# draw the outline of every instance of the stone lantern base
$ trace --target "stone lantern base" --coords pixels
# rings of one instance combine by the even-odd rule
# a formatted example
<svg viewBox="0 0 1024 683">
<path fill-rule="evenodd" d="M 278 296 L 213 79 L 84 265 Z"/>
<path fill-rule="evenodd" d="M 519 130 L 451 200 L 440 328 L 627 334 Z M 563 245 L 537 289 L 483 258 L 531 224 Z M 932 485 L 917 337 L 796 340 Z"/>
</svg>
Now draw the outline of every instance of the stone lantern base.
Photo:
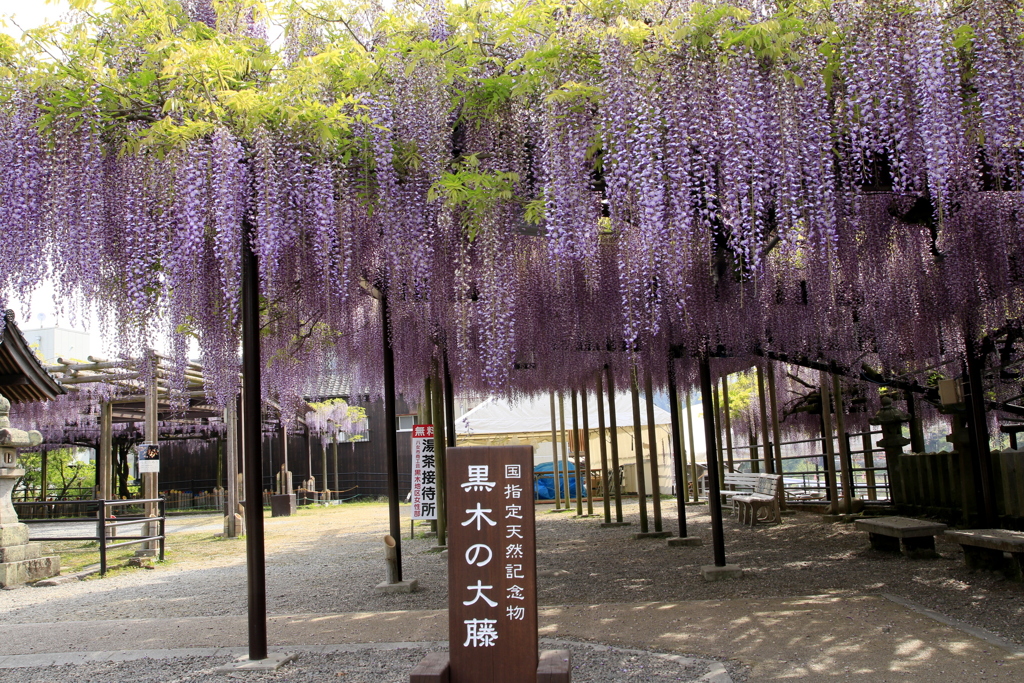
<svg viewBox="0 0 1024 683">
<path fill-rule="evenodd" d="M 29 543 L 29 534 L 27 525 L 20 523 L 0 524 L 0 587 L 7 588 L 55 576 L 60 573 L 60 560 L 58 556 L 43 556 L 41 543 Z"/>
</svg>

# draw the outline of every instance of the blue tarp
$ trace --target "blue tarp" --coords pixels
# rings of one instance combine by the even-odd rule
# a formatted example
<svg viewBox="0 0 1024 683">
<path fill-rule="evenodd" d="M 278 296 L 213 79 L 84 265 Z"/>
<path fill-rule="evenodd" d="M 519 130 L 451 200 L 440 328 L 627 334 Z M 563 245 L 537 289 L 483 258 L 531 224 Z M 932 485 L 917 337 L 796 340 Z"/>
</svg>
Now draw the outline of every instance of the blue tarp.
<svg viewBox="0 0 1024 683">
<path fill-rule="evenodd" d="M 552 475 L 553 463 L 549 462 L 536 465 L 534 469 L 535 474 L 534 495 L 536 500 L 554 500 L 554 479 Z M 569 475 L 568 480 L 569 498 L 575 498 L 576 492 L 575 462 L 569 461 L 568 466 Z M 560 471 L 558 477 L 560 497 L 565 497 L 565 478 L 564 473 Z M 586 484 L 584 480 L 581 496 L 586 496 Z"/>
</svg>

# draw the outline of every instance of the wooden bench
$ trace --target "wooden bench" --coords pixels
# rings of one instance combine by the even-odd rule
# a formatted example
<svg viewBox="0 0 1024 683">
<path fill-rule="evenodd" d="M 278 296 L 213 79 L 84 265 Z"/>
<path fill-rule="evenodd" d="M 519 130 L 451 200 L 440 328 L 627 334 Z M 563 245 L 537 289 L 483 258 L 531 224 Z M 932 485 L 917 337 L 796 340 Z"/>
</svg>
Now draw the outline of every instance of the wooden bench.
<svg viewBox="0 0 1024 683">
<path fill-rule="evenodd" d="M 945 534 L 960 544 L 964 552 L 966 564 L 969 569 L 986 569 L 1000 571 L 1013 581 L 1023 581 L 1022 568 L 1024 564 L 1024 533 L 1000 529 L 980 529 L 976 530 L 949 531 Z"/>
<path fill-rule="evenodd" d="M 752 493 L 734 496 L 731 498 L 736 509 L 740 522 L 753 526 L 759 521 L 772 522 L 777 523 L 781 521 L 781 515 L 779 503 L 779 493 L 782 477 L 778 475 L 764 474 L 759 474 Z M 761 512 L 765 513 L 764 517 L 760 517 Z"/>
<path fill-rule="evenodd" d="M 720 492 L 722 507 L 735 512 L 735 508 L 733 504 L 733 500 L 736 496 L 753 493 L 758 479 L 762 475 L 742 472 L 725 472 L 722 483 L 723 487 Z"/>
<path fill-rule="evenodd" d="M 902 552 L 906 557 L 918 559 L 938 557 L 935 548 L 935 536 L 944 533 L 947 528 L 946 524 L 909 518 L 893 516 L 864 519 L 855 521 L 855 527 L 859 530 L 868 532 L 871 547 L 877 550 L 891 552 Z"/>
</svg>

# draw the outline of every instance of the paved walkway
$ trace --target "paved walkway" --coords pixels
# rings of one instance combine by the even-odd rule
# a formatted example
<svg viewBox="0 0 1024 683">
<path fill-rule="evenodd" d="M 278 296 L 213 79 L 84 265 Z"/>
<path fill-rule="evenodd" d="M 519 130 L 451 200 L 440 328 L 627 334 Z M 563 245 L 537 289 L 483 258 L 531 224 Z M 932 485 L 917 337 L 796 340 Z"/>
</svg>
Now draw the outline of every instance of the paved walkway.
<svg viewBox="0 0 1024 683">
<path fill-rule="evenodd" d="M 596 641 L 612 645 L 734 659 L 752 668 L 751 681 L 898 681 L 902 683 L 938 683 L 971 680 L 1024 680 L 1024 650 L 977 629 L 939 621 L 925 610 L 880 596 L 824 597 L 549 607 L 541 609 L 540 630 L 541 637 Z M 246 643 L 246 620 L 241 616 L 158 619 L 112 620 L 47 624 L 0 624 L 0 668 L 70 661 L 58 653 L 92 653 L 93 658 L 131 658 L 124 650 L 243 647 Z M 441 610 L 272 616 L 267 627 L 272 646 L 303 648 L 363 643 L 434 642 L 447 640 L 447 613 Z"/>
</svg>

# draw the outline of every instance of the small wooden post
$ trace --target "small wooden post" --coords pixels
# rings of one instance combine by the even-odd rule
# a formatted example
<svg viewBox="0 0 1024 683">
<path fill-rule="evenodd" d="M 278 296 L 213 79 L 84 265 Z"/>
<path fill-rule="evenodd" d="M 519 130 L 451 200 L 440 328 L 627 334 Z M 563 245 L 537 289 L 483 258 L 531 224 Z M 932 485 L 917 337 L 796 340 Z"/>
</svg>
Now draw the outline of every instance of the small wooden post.
<svg viewBox="0 0 1024 683">
<path fill-rule="evenodd" d="M 605 523 L 611 523 L 611 496 L 609 487 L 608 466 L 605 419 L 604 414 L 604 397 L 602 371 L 598 370 L 596 374 L 596 395 L 598 415 L 598 424 L 602 477 L 602 494 Z"/>
<path fill-rule="evenodd" d="M 636 465 L 636 476 L 640 517 L 640 533 L 649 533 L 648 518 L 646 504 L 646 486 L 643 462 L 643 450 L 642 433 L 639 398 L 639 380 L 636 365 L 632 369 L 630 385 L 632 405 L 634 442 Z"/>
<path fill-rule="evenodd" d="M 590 436 L 588 408 L 587 403 L 587 392 L 586 383 L 580 391 L 582 418 L 582 435 L 584 455 L 584 479 L 586 492 L 588 516 L 593 516 L 593 511 L 592 488 L 590 485 L 590 474 L 592 467 Z M 579 479 L 577 483 L 579 486 Z"/>
<path fill-rule="evenodd" d="M 607 389 L 609 400 L 609 415 L 610 439 L 612 463 L 612 474 L 614 486 L 614 491 L 616 515 L 616 523 L 621 524 L 623 519 L 621 500 L 621 485 L 619 471 L 620 464 L 619 459 L 617 422 L 615 398 L 614 377 L 610 365 L 606 365 L 605 370 L 608 385 Z"/>
<path fill-rule="evenodd" d="M 550 392 L 551 432 L 552 464 L 552 475 L 556 510 L 561 510 L 561 497 L 559 487 L 560 471 L 559 467 L 558 454 L 557 423 L 554 392 Z"/>
<path fill-rule="evenodd" d="M 383 541 L 385 548 L 386 576 L 386 583 L 391 584 L 397 583 L 401 580 L 399 571 L 397 541 L 390 535 L 385 535 Z"/>
<path fill-rule="evenodd" d="M 653 504 L 654 520 L 654 532 L 662 532 L 663 528 L 662 521 L 660 493 L 660 469 L 658 461 L 657 440 L 656 428 L 654 422 L 654 410 L 652 380 L 650 370 L 646 368 L 644 378 L 644 386 L 649 445 L 648 452 L 651 471 L 651 496 Z"/>
</svg>

